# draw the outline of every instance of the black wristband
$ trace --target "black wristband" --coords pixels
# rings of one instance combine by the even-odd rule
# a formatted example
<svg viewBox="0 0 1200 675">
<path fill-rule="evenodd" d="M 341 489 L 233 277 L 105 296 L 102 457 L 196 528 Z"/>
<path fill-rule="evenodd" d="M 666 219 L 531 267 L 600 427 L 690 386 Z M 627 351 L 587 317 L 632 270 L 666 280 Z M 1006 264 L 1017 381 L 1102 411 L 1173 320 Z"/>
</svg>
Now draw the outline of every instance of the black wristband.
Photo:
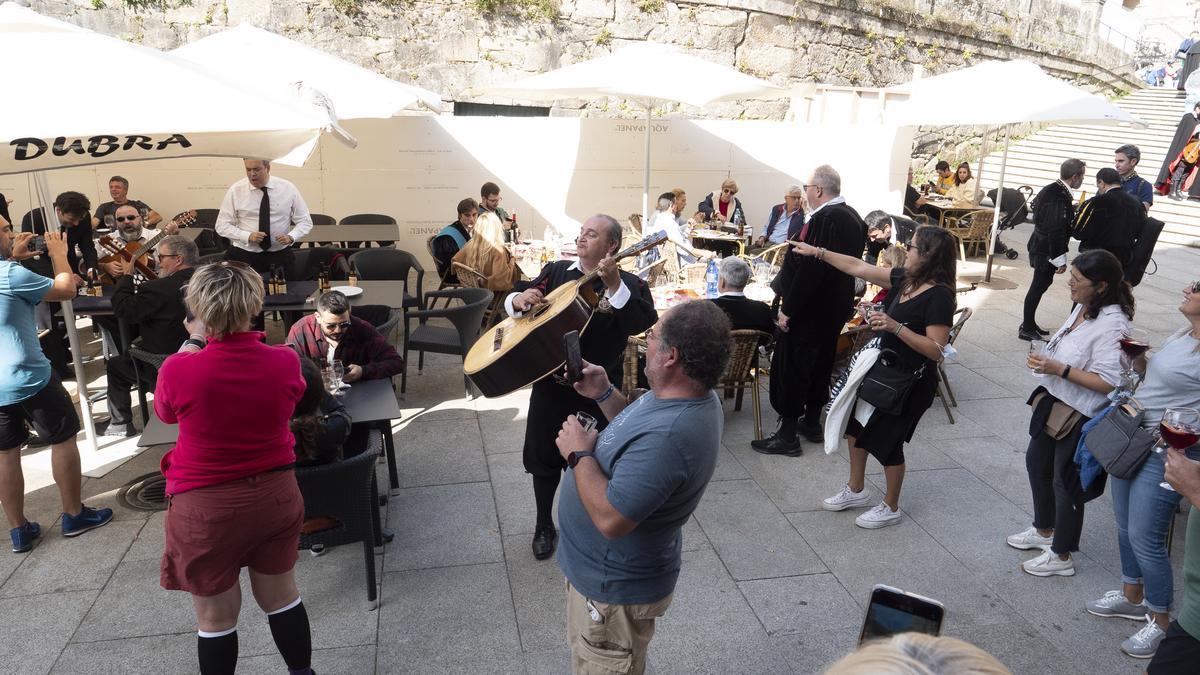
<svg viewBox="0 0 1200 675">
<path fill-rule="evenodd" d="M 1062 379 L 1067 380 L 1070 372 L 1071 372 L 1071 365 L 1066 365 L 1061 375 Z"/>
<path fill-rule="evenodd" d="M 197 347 L 199 349 L 205 348 L 206 342 L 190 337 L 183 342 L 184 345 L 189 345 Z"/>
</svg>

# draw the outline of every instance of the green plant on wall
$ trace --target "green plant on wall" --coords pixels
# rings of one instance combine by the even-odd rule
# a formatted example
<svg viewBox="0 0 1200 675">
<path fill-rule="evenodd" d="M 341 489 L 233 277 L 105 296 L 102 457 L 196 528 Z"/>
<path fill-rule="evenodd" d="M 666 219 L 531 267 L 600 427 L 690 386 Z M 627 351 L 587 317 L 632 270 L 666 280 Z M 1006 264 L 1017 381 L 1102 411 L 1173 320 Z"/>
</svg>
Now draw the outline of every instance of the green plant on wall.
<svg viewBox="0 0 1200 675">
<path fill-rule="evenodd" d="M 332 0 L 333 8 L 337 11 L 348 16 L 354 17 L 362 14 L 365 5 L 369 2 L 373 2 L 380 5 L 391 7 L 399 6 L 405 4 L 406 0 Z"/>
<path fill-rule="evenodd" d="M 637 5 L 640 10 L 645 13 L 657 13 L 663 10 L 665 4 L 664 0 L 638 0 Z"/>
<path fill-rule="evenodd" d="M 536 20 L 554 21 L 558 20 L 558 9 L 553 0 L 471 0 L 471 4 L 481 15 L 488 16 L 503 14 L 512 14 Z"/>
<path fill-rule="evenodd" d="M 595 44 L 599 46 L 606 46 L 611 44 L 613 36 L 607 27 L 603 27 L 597 34 L 594 39 Z"/>
</svg>

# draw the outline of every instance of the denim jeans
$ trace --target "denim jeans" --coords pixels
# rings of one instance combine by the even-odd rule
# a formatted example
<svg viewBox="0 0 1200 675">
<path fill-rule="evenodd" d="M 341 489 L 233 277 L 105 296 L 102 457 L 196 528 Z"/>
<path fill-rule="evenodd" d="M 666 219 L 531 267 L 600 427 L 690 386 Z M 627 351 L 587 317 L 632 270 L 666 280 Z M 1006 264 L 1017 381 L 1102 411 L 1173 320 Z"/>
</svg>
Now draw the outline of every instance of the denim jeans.
<svg viewBox="0 0 1200 675">
<path fill-rule="evenodd" d="M 1152 453 L 1132 479 L 1120 479 L 1110 476 L 1110 489 L 1118 536 L 1123 582 L 1130 584 L 1144 583 L 1145 602 L 1152 612 L 1169 613 L 1173 598 L 1173 582 L 1172 569 L 1167 550 L 1168 529 L 1181 498 L 1179 492 L 1163 489 L 1159 484 L 1164 478 L 1164 464 L 1161 456 Z"/>
</svg>

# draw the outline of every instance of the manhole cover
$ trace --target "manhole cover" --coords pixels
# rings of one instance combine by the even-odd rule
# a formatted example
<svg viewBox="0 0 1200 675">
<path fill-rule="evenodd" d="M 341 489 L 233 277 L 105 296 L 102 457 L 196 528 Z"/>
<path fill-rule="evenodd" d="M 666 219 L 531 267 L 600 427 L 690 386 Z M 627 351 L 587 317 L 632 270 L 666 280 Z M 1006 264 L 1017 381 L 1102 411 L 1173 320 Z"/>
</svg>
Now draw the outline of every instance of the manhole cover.
<svg viewBox="0 0 1200 675">
<path fill-rule="evenodd" d="M 165 491 L 166 479 L 161 473 L 156 472 L 137 477 L 119 490 L 117 496 L 119 502 L 128 508 L 147 511 L 166 510 L 167 506 Z"/>
</svg>

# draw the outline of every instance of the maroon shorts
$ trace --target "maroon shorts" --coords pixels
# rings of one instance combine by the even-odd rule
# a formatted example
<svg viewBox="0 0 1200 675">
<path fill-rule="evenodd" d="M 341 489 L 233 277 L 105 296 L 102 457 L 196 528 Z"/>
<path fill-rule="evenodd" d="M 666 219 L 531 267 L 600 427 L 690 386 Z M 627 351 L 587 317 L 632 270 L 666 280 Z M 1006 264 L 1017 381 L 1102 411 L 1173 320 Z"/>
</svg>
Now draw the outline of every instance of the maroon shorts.
<svg viewBox="0 0 1200 675">
<path fill-rule="evenodd" d="M 298 557 L 298 544 L 300 529 L 304 519 L 304 505 L 293 470 L 267 472 L 247 478 L 176 494 L 171 497 L 165 522 L 165 543 L 159 583 L 167 590 L 182 590 L 200 596 L 211 596 L 224 592 L 236 584 L 242 567 L 248 567 L 259 573 L 273 575 L 285 573 L 293 568 Z"/>
</svg>

